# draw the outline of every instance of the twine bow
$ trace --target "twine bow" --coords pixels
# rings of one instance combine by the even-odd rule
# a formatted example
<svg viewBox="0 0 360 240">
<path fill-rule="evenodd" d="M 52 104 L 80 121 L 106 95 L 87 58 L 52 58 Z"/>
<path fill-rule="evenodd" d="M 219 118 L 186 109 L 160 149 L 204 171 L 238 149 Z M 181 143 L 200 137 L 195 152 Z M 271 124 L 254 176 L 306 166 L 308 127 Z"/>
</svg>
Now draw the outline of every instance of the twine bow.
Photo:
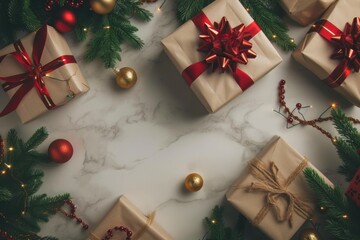
<svg viewBox="0 0 360 240">
<path fill-rule="evenodd" d="M 255 177 L 257 181 L 251 183 L 251 185 L 246 189 L 249 191 L 259 191 L 266 192 L 265 205 L 258 213 L 253 222 L 254 224 L 258 225 L 272 208 L 274 210 L 277 221 L 281 222 L 288 221 L 290 227 L 292 227 L 293 221 L 293 214 L 295 212 L 304 219 L 308 218 L 311 214 L 311 209 L 309 205 L 287 189 L 288 187 L 304 169 L 307 164 L 307 160 L 304 160 L 290 175 L 286 180 L 279 177 L 279 170 L 275 163 L 271 161 L 270 170 L 266 169 L 260 160 L 257 160 L 250 163 L 250 173 Z M 279 199 L 282 198 L 288 203 L 284 213 L 281 215 L 281 209 L 279 205 Z"/>
</svg>

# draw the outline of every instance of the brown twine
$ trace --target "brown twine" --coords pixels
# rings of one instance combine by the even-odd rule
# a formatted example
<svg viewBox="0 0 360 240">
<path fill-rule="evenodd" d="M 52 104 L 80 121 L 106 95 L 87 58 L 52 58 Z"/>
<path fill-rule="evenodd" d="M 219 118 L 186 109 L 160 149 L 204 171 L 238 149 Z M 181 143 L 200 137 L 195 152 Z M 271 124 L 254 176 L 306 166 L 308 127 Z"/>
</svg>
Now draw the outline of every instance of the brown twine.
<svg viewBox="0 0 360 240">
<path fill-rule="evenodd" d="M 137 240 L 141 238 L 142 236 L 146 231 L 150 225 L 154 222 L 156 215 L 156 211 L 154 211 L 148 215 L 147 218 L 146 224 L 138 231 L 132 236 L 132 240 Z"/>
<path fill-rule="evenodd" d="M 254 176 L 258 181 L 252 182 L 250 186 L 246 188 L 249 191 L 262 191 L 267 192 L 265 206 L 261 209 L 253 220 L 253 224 L 258 225 L 272 208 L 274 209 L 277 221 L 281 222 L 288 221 L 290 227 L 292 227 L 293 219 L 293 213 L 296 212 L 300 216 L 305 219 L 311 216 L 311 207 L 305 202 L 292 193 L 287 189 L 288 187 L 304 169 L 307 165 L 308 160 L 304 159 L 300 165 L 294 170 L 286 180 L 280 179 L 278 175 L 279 170 L 275 163 L 271 162 L 269 171 L 265 168 L 263 163 L 259 160 L 252 161 L 250 164 L 250 174 Z M 278 202 L 279 197 L 287 201 L 288 205 L 284 214 L 282 216 Z"/>
</svg>

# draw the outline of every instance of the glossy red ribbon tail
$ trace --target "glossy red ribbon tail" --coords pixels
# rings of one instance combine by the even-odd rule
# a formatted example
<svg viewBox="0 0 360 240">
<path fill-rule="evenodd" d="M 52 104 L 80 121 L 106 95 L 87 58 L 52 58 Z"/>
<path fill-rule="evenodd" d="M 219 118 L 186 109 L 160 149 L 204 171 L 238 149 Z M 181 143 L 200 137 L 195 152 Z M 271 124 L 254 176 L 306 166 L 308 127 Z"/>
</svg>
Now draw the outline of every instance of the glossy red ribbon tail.
<svg viewBox="0 0 360 240">
<path fill-rule="evenodd" d="M 191 86 L 194 81 L 202 74 L 205 72 L 208 67 L 208 65 L 205 60 L 198 62 L 191 65 L 185 69 L 182 73 L 183 78 L 184 78 L 189 86 Z"/>
<path fill-rule="evenodd" d="M 235 80 L 240 87 L 242 91 L 244 91 L 254 84 L 254 82 L 252 78 L 246 73 L 238 68 L 237 68 L 235 73 L 233 73 L 233 76 Z"/>
<path fill-rule="evenodd" d="M 207 17 L 203 11 L 201 11 L 191 19 L 197 28 L 200 32 L 201 34 L 205 34 L 207 31 L 206 24 L 210 25 L 208 26 L 213 26 L 213 25 L 209 19 Z"/>
</svg>

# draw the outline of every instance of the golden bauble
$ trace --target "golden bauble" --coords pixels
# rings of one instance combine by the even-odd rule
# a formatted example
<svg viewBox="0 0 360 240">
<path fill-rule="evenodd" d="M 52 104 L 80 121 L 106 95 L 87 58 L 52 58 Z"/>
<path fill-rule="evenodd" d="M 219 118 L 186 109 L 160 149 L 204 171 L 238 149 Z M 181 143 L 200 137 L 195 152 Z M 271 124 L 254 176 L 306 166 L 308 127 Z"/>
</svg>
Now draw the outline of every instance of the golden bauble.
<svg viewBox="0 0 360 240">
<path fill-rule="evenodd" d="M 190 173 L 186 178 L 184 183 L 185 187 L 188 191 L 193 192 L 199 191 L 202 187 L 204 182 L 202 176 L 196 173 Z"/>
<path fill-rule="evenodd" d="M 116 0 L 90 0 L 90 6 L 95 13 L 103 15 L 104 14 L 110 13 L 114 8 L 116 4 Z"/>
<path fill-rule="evenodd" d="M 311 229 L 305 229 L 301 231 L 299 238 L 299 240 L 320 240 L 319 234 L 315 231 L 317 230 Z"/>
<path fill-rule="evenodd" d="M 137 80 L 137 74 L 134 69 L 133 69 L 129 67 L 124 67 L 117 71 L 116 69 L 116 81 L 117 85 L 121 88 L 128 89 L 132 87 L 136 84 Z"/>
</svg>

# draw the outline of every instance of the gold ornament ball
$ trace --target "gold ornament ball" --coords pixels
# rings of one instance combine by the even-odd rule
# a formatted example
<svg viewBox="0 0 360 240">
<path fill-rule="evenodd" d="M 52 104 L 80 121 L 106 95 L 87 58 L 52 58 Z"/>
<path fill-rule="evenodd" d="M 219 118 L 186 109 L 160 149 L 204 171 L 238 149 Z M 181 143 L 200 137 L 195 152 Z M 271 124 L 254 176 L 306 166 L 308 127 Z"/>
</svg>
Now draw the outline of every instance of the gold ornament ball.
<svg viewBox="0 0 360 240">
<path fill-rule="evenodd" d="M 113 10 L 116 4 L 116 0 L 90 0 L 90 6 L 95 13 L 102 15 L 109 13 Z"/>
<path fill-rule="evenodd" d="M 300 233 L 299 240 L 320 240 L 320 238 L 317 232 L 315 231 L 317 230 L 311 229 L 305 229 Z"/>
<path fill-rule="evenodd" d="M 137 80 L 137 74 L 134 69 L 133 69 L 129 67 L 124 67 L 117 71 L 116 72 L 116 81 L 117 85 L 121 88 L 128 89 L 132 87 L 136 84 Z"/>
<path fill-rule="evenodd" d="M 193 192 L 199 191 L 202 187 L 204 183 L 202 176 L 196 173 L 190 173 L 186 178 L 184 183 L 185 187 L 188 191 Z"/>
</svg>

